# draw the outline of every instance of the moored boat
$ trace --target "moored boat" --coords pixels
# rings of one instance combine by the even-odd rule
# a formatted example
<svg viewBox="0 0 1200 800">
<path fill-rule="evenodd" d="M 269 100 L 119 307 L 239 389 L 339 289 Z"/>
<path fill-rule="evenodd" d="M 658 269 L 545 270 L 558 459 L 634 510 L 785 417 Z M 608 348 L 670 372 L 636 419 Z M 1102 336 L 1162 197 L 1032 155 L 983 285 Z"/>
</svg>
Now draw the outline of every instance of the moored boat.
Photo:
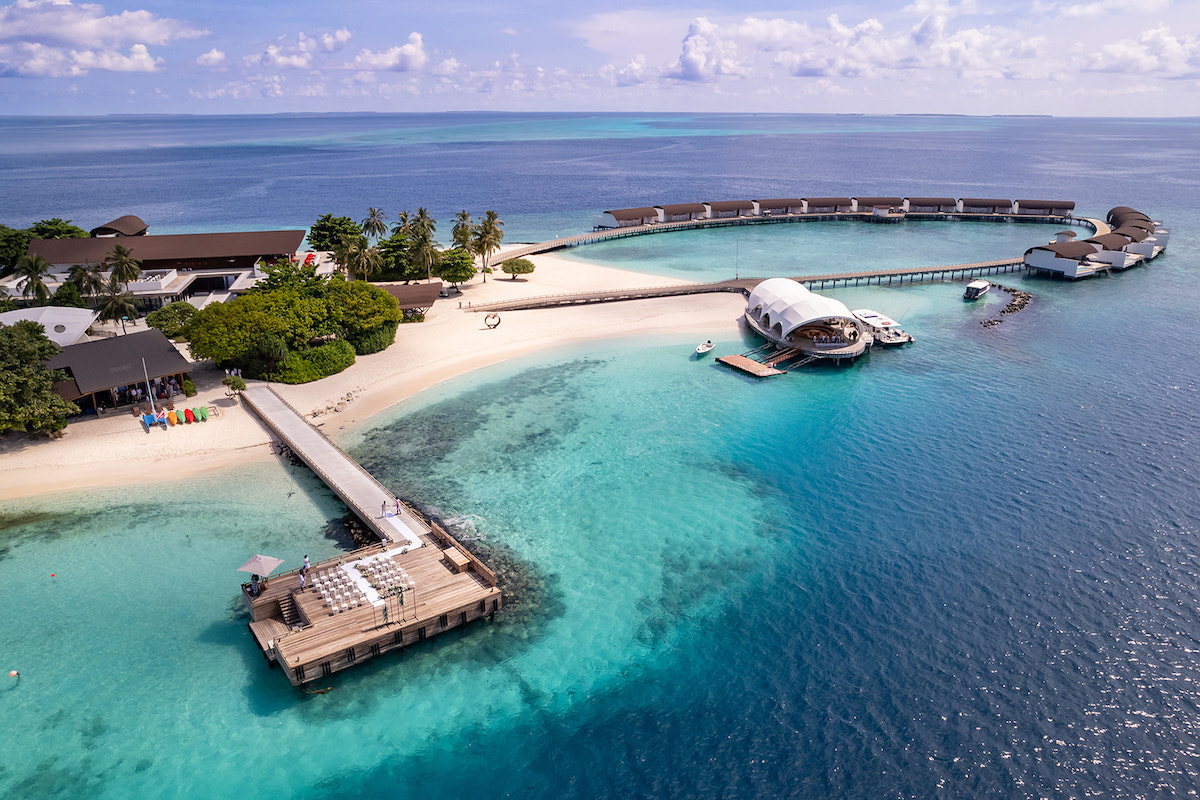
<svg viewBox="0 0 1200 800">
<path fill-rule="evenodd" d="M 977 280 L 968 284 L 964 292 L 964 299 L 969 300 L 973 300 L 977 299 L 988 292 L 991 287 L 990 281 L 982 280 Z"/>
<path fill-rule="evenodd" d="M 863 324 L 871 334 L 875 343 L 884 346 L 897 346 L 913 342 L 913 337 L 902 329 L 897 322 L 890 318 L 869 309 L 858 309 L 851 313 Z"/>
<path fill-rule="evenodd" d="M 698 356 L 702 356 L 714 349 L 715 345 L 711 340 L 707 340 L 696 347 L 695 351 Z"/>
</svg>

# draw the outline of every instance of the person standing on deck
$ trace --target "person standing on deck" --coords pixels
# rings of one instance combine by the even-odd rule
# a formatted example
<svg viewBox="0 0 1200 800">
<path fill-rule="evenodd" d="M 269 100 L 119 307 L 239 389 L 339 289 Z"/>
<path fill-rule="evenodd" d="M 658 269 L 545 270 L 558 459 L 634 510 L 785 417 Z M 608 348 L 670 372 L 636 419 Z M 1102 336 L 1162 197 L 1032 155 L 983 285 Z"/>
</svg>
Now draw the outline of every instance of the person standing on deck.
<svg viewBox="0 0 1200 800">
<path fill-rule="evenodd" d="M 304 555 L 303 567 L 304 571 L 308 571 L 310 568 L 310 561 L 308 555 Z"/>
<path fill-rule="evenodd" d="M 303 591 L 306 585 L 306 571 L 303 569 L 301 569 L 298 574 L 299 584 L 299 588 Z"/>
</svg>

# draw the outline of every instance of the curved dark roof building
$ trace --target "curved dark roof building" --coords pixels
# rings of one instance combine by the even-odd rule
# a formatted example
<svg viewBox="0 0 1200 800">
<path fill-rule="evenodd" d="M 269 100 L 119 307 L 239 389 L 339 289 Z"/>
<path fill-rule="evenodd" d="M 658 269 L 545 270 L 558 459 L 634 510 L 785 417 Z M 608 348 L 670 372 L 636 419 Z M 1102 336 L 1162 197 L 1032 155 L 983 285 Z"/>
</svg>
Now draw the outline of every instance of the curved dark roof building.
<svg viewBox="0 0 1200 800">
<path fill-rule="evenodd" d="M 135 215 L 124 215 L 112 221 L 93 229 L 89 233 L 91 237 L 138 236 L 146 235 L 148 224 Z"/>
</svg>

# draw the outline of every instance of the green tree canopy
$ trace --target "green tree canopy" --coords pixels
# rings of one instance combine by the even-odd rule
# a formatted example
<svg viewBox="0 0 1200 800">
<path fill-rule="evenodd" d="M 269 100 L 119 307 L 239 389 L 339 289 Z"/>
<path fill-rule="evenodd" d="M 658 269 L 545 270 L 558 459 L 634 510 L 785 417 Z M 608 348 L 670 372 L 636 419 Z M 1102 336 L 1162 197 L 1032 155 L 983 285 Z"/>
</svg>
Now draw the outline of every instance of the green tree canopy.
<svg viewBox="0 0 1200 800">
<path fill-rule="evenodd" d="M 146 322 L 149 327 L 158 329 L 169 338 L 174 338 L 182 336 L 187 324 L 199 313 L 195 306 L 185 301 L 175 301 L 147 314 Z"/>
<path fill-rule="evenodd" d="M 510 275 L 514 281 L 517 275 L 528 274 L 534 272 L 535 266 L 529 259 L 522 258 L 506 259 L 501 265 L 502 271 Z"/>
<path fill-rule="evenodd" d="M 59 218 L 53 218 L 49 220 L 42 220 L 35 223 L 28 229 L 33 239 L 54 239 L 89 238 L 90 234 L 81 228 L 72 224 L 70 220 L 63 220 Z"/>
<path fill-rule="evenodd" d="M 266 274 L 254 286 L 250 293 L 263 293 L 272 292 L 282 288 L 293 288 L 306 295 L 320 295 L 324 290 L 326 279 L 316 275 L 316 265 L 309 265 L 286 259 L 265 264 L 262 271 Z"/>
<path fill-rule="evenodd" d="M 76 284 L 70 281 L 64 281 L 49 300 L 49 305 L 60 307 L 88 308 L 88 305 Z"/>
<path fill-rule="evenodd" d="M 383 268 L 380 274 L 381 280 L 402 280 L 407 282 L 424 278 L 423 266 L 416 263 L 412 255 L 412 243 L 407 233 L 403 231 L 395 231 L 390 237 L 379 242 L 378 247 L 383 263 Z"/>
<path fill-rule="evenodd" d="M 64 372 L 45 370 L 43 362 L 60 352 L 60 348 L 44 335 L 44 328 L 38 323 L 26 320 L 11 326 L 0 325 L 0 431 L 23 431 L 57 436 L 66 426 L 68 416 L 80 412 L 75 404 L 64 400 L 52 390 L 55 382 L 67 378 Z"/>
<path fill-rule="evenodd" d="M 381 254 L 375 247 L 371 246 L 368 238 L 363 235 L 355 237 L 349 237 L 342 240 L 333 251 L 334 257 L 345 273 L 347 277 L 361 276 L 365 280 L 380 271 L 383 266 L 383 260 Z"/>
<path fill-rule="evenodd" d="M 472 243 L 472 249 L 482 258 L 482 268 L 485 275 L 484 279 L 486 283 L 486 276 L 492 254 L 500 248 L 504 236 L 503 227 L 504 223 L 493 210 L 487 210 L 483 218 L 475 229 L 475 236 Z"/>
<path fill-rule="evenodd" d="M 371 206 L 368 210 L 367 217 L 360 224 L 363 233 L 368 236 L 377 240 L 388 232 L 387 217 L 385 213 L 380 209 Z"/>
<path fill-rule="evenodd" d="M 95 298 L 103 292 L 105 288 L 102 265 L 88 264 L 72 266 L 69 273 L 69 281 L 78 287 L 81 294 L 90 298 Z"/>
<path fill-rule="evenodd" d="M 137 318 L 138 308 L 132 293 L 125 289 L 124 285 L 115 274 L 111 274 L 99 306 L 99 319 L 109 321 L 121 321 L 123 330 L 125 318 Z"/>
<path fill-rule="evenodd" d="M 435 276 L 455 285 L 469 281 L 476 273 L 474 255 L 459 247 L 442 253 L 440 262 L 433 272 Z"/>
<path fill-rule="evenodd" d="M 343 238 L 363 236 L 363 229 L 349 217 L 334 217 L 330 214 L 323 214 L 310 228 L 308 234 L 309 245 L 315 250 L 324 251 L 333 251 Z"/>
<path fill-rule="evenodd" d="M 26 255 L 29 244 L 33 237 L 28 229 L 16 229 L 0 224 L 0 275 L 6 275 L 12 272 L 18 260 Z"/>
</svg>

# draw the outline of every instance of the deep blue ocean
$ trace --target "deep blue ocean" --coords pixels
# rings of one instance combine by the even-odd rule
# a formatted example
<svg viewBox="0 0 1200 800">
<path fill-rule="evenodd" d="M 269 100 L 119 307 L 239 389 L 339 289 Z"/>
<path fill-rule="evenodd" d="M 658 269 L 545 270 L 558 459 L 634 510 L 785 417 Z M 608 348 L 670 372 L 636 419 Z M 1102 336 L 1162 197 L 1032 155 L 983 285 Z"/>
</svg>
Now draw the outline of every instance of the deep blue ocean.
<svg viewBox="0 0 1200 800">
<path fill-rule="evenodd" d="M 234 568 L 253 552 L 320 559 L 344 547 L 327 526 L 345 509 L 308 471 L 290 466 L 215 474 L 183 484 L 157 474 L 136 491 L 71 493 L 0 506 L 0 582 L 10 609 L 0 627 L 0 675 L 20 668 L 21 680 L 0 685 L 0 797 L 278 797 L 745 798 L 1186 797 L 1200 785 L 1200 368 L 1200 328 L 1189 319 L 1200 307 L 1200 121 L 932 117 L 444 114 L 0 119 L 0 222 L 15 226 L 58 215 L 86 228 L 134 212 L 159 232 L 304 227 L 320 214 L 427 208 L 438 218 L 495 208 L 512 242 L 585 232 L 599 210 L 664 202 L 814 195 L 943 195 L 1075 200 L 1081 216 L 1131 204 L 1172 228 L 1170 250 L 1147 266 L 1071 284 L 1013 274 L 998 279 L 1033 293 L 1031 306 L 992 329 L 979 325 L 1005 304 L 998 292 L 966 305 L 958 282 L 826 290 L 849 306 L 897 315 L 918 341 L 904 350 L 875 352 L 850 367 L 809 369 L 759 383 L 690 357 L 694 336 L 597 342 L 507 362 L 436 386 L 350 432 L 340 442 L 387 485 L 438 517 L 514 575 L 519 590 L 504 617 L 331 677 L 331 693 L 305 696 L 264 665 L 246 630 Z M 773 274 L 1002 258 L 1044 241 L 1058 228 L 1029 225 L 872 226 L 837 223 L 775 226 L 725 235 L 667 234 L 571 252 L 571 257 L 671 275 Z M 752 348 L 746 336 L 718 342 L 719 353 Z"/>
</svg>

